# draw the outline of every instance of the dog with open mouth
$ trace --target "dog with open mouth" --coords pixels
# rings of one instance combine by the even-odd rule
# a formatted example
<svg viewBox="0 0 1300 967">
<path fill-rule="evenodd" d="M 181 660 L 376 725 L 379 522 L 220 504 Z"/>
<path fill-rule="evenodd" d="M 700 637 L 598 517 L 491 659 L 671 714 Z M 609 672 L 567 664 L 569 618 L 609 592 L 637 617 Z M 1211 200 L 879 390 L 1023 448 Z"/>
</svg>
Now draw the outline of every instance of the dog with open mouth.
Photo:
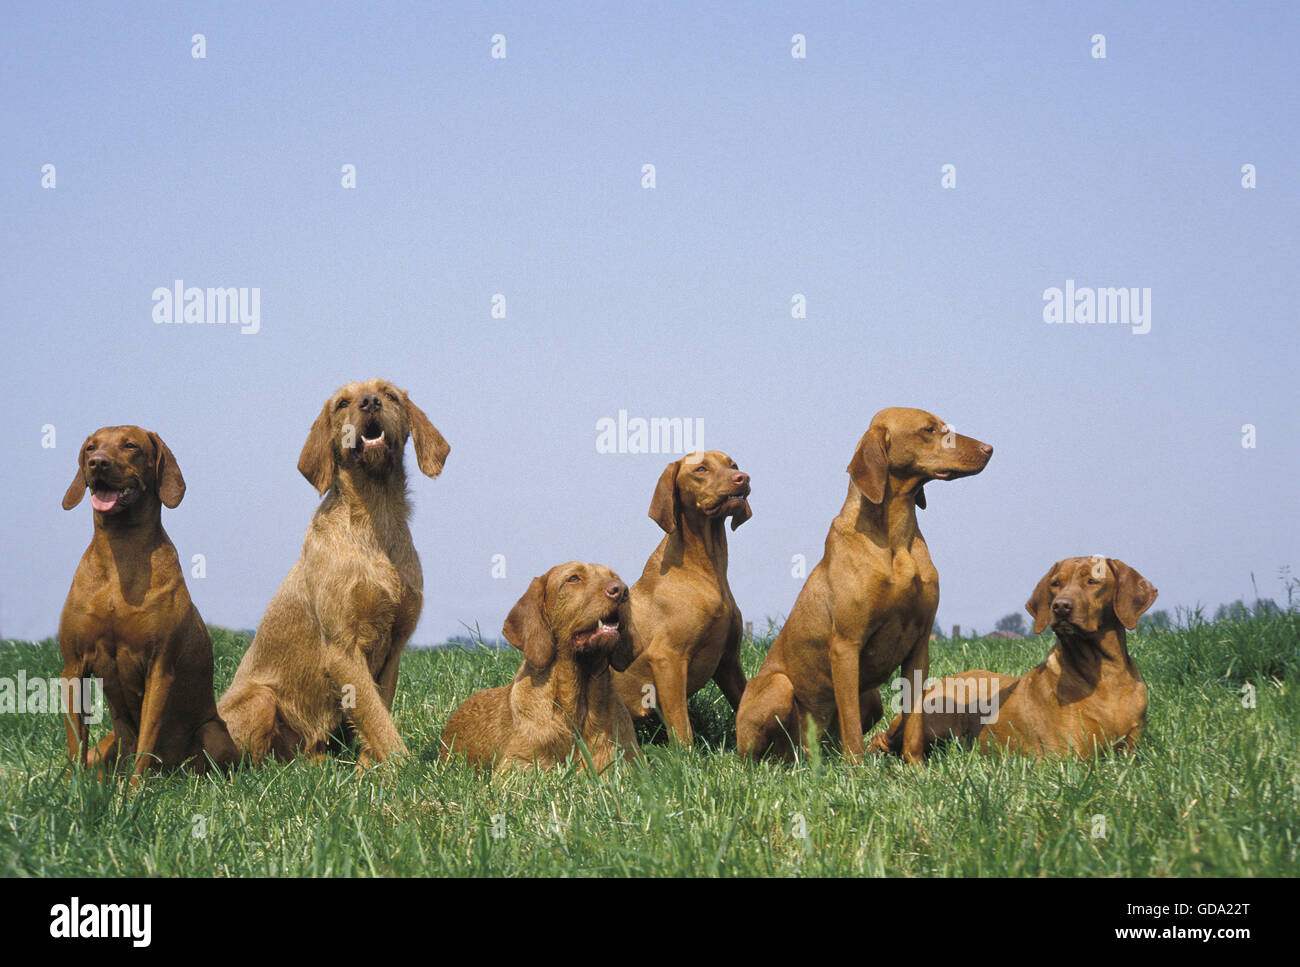
<svg viewBox="0 0 1300 967">
<path fill-rule="evenodd" d="M 284 761 L 299 753 L 315 758 L 326 753 L 332 736 L 359 739 L 361 768 L 406 751 L 391 716 L 401 654 L 419 619 L 423 597 L 422 568 L 410 535 L 404 449 L 410 438 L 420 471 L 431 478 L 440 475 L 450 449 L 446 440 L 404 390 L 383 379 L 341 385 L 329 398 L 311 428 L 298 461 L 298 469 L 323 497 L 304 538 L 302 553 L 275 594 L 219 708 L 237 744 L 256 762 L 269 754 Z"/>
<path fill-rule="evenodd" d="M 159 435 L 136 426 L 111 426 L 94 431 L 82 445 L 76 474 L 61 502 L 66 511 L 78 506 L 89 489 L 94 521 L 93 538 L 79 564 L 61 616 L 59 634 L 66 681 L 100 678 L 110 713 L 113 731 L 91 747 L 88 726 L 77 703 L 63 710 L 69 758 L 75 763 L 99 770 L 130 766 L 132 786 L 150 769 L 229 767 L 238 759 L 237 751 L 217 711 L 213 689 L 214 661 L 210 635 L 188 593 L 178 555 L 161 524 L 161 509 L 178 507 L 187 489 L 177 461 Z"/>
<path fill-rule="evenodd" d="M 1154 604 L 1159 591 L 1139 573 L 1121 560 L 1095 556 L 1070 558 L 1055 563 L 1041 579 L 1025 606 L 1034 621 L 1035 635 L 1051 625 L 1057 641 L 1045 661 L 1021 677 L 974 669 L 943 679 L 926 692 L 926 753 L 938 742 L 954 740 L 988 749 L 1004 748 L 1035 756 L 1057 754 L 1092 755 L 1095 750 L 1133 751 L 1147 722 L 1147 690 L 1142 676 L 1128 651 L 1126 631 L 1136 628 L 1139 617 Z M 898 753 L 901 747 L 901 722 L 897 716 L 888 729 L 872 738 L 872 751 Z"/>
<path fill-rule="evenodd" d="M 644 719 L 659 710 L 673 738 L 689 745 L 693 738 L 687 707 L 688 698 L 713 679 L 735 712 L 747 683 L 739 660 L 743 621 L 727 580 L 728 554 L 726 528 L 728 519 L 733 531 L 750 518 L 750 479 L 724 451 L 696 452 L 667 465 L 656 486 L 648 515 L 666 532 L 630 591 L 635 632 L 634 660 L 625 672 L 614 674 L 615 686 L 634 719 Z"/>
<path fill-rule="evenodd" d="M 609 567 L 576 561 L 558 565 L 532 580 L 528 589 L 511 610 L 502 629 L 506 641 L 523 652 L 524 660 L 510 685 L 475 692 L 451 714 L 441 738 L 442 758 L 461 753 L 477 767 L 502 771 L 517 768 L 556 766 L 582 754 L 583 746 L 594 770 L 602 771 L 618 758 L 633 759 L 638 750 L 632 717 L 612 686 L 611 669 L 626 668 L 632 657 L 632 621 L 627 587 Z"/>
<path fill-rule="evenodd" d="M 793 758 L 795 746 L 817 740 L 827 729 L 838 726 L 843 753 L 853 763 L 865 752 L 864 730 L 884 712 L 879 690 L 901 666 L 904 679 L 929 676 L 929 641 L 939 600 L 938 574 L 918 525 L 917 510 L 926 508 L 925 486 L 933 480 L 953 480 L 981 473 L 991 458 L 993 447 L 959 433 L 932 413 L 915 408 L 891 407 L 876 413 L 847 466 L 850 481 L 845 503 L 826 536 L 824 556 L 808 577 L 758 673 L 748 682 L 737 713 L 737 747 L 741 756 Z M 910 764 L 923 761 L 922 708 L 920 690 L 902 716 L 903 756 Z"/>
</svg>

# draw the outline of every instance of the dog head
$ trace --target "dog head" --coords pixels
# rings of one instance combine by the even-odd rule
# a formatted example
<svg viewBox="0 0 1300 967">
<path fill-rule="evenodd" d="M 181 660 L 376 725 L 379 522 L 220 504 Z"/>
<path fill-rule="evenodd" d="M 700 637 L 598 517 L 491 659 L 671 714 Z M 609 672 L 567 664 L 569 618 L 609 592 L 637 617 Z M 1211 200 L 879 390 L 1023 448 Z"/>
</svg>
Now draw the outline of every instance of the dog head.
<svg viewBox="0 0 1300 967">
<path fill-rule="evenodd" d="M 977 474 L 987 465 L 994 449 L 990 445 L 956 433 L 951 426 L 932 414 L 919 409 L 895 407 L 882 410 L 874 416 L 868 429 L 861 439 L 847 470 L 854 484 L 870 502 L 878 504 L 883 502 L 887 487 L 894 493 L 915 492 L 916 507 L 925 508 L 924 484 L 935 479 L 949 480 Z"/>
<path fill-rule="evenodd" d="M 543 575 L 536 577 L 508 615 L 503 630 L 505 640 L 522 651 L 528 664 L 539 670 L 545 669 L 558 660 L 576 661 L 594 670 L 607 664 L 622 672 L 632 661 L 633 643 L 628 588 L 611 569 L 600 565 L 574 561 L 555 566 Z"/>
<path fill-rule="evenodd" d="M 655 490 L 648 514 L 667 534 L 676 531 L 678 517 L 685 512 L 712 520 L 722 520 L 730 516 L 733 531 L 753 515 L 747 499 L 750 493 L 750 477 L 739 470 L 734 460 L 720 450 L 693 453 L 669 464 L 662 473 Z"/>
<path fill-rule="evenodd" d="M 1125 562 L 1098 556 L 1065 559 L 1054 564 L 1042 578 L 1025 606 L 1034 621 L 1034 633 L 1039 633 L 1050 624 L 1057 635 L 1093 635 L 1116 622 L 1130 630 L 1136 628 L 1138 619 L 1156 600 L 1159 591 Z"/>
<path fill-rule="evenodd" d="M 340 469 L 358 470 L 373 478 L 382 478 L 401 468 L 407 438 L 413 439 L 418 466 L 428 477 L 438 477 L 450 449 L 443 437 L 420 408 L 410 401 L 405 391 L 382 379 L 372 379 L 362 382 L 353 381 L 338 388 L 325 404 L 309 433 L 298 462 L 299 471 L 322 495 L 333 485 L 336 473 Z"/>
<path fill-rule="evenodd" d="M 76 508 L 89 488 L 93 510 L 107 517 L 131 516 L 137 508 L 149 506 L 156 499 L 169 508 L 175 508 L 182 500 L 186 486 L 178 465 L 170 450 L 156 433 L 131 425 L 100 428 L 85 439 L 80 450 L 77 473 L 63 497 L 62 505 L 65 510 Z"/>
</svg>

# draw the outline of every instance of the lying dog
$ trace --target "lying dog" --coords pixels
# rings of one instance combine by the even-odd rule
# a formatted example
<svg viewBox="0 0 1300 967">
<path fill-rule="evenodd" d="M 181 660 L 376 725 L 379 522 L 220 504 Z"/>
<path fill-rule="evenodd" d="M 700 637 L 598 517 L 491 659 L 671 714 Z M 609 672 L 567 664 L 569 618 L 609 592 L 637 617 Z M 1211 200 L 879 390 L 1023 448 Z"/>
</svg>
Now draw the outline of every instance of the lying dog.
<svg viewBox="0 0 1300 967">
<path fill-rule="evenodd" d="M 991 747 L 1003 747 L 1033 755 L 1064 754 L 1091 755 L 1095 749 L 1134 750 L 1146 722 L 1147 694 L 1143 679 L 1126 646 L 1126 632 L 1157 599 L 1157 589 L 1122 561 L 1097 556 L 1066 559 L 1053 565 L 1039 582 L 1025 609 L 1034 617 L 1034 633 L 1039 633 L 1050 623 L 1058 640 L 1045 661 L 1023 676 L 1013 677 L 977 669 L 944 679 L 926 692 L 925 736 L 927 753 L 934 743 L 949 739 Z M 896 717 L 888 730 L 872 738 L 872 751 L 897 753 L 901 746 L 901 717 Z"/>
<path fill-rule="evenodd" d="M 93 749 L 89 745 L 89 729 L 76 702 L 64 709 L 68 754 L 72 761 L 102 770 L 132 758 L 132 786 L 152 767 L 171 769 L 185 765 L 202 772 L 210 763 L 226 768 L 238 759 L 236 748 L 217 712 L 213 690 L 213 653 L 208 631 L 188 593 L 178 555 L 161 524 L 161 507 L 176 508 L 184 496 L 186 486 L 174 456 L 158 435 L 133 425 L 97 429 L 81 446 L 78 470 L 61 503 L 66 511 L 78 506 L 89 488 L 94 519 L 93 538 L 78 567 L 61 616 L 59 639 L 65 681 L 101 678 L 113 728 Z"/>
<path fill-rule="evenodd" d="M 589 754 L 592 767 L 603 771 L 616 757 L 633 758 L 638 750 L 632 718 L 612 686 L 610 668 L 626 668 L 633 654 L 627 588 L 611 570 L 600 565 L 570 562 L 556 566 L 534 580 L 508 616 L 502 632 L 508 642 L 523 651 L 524 659 L 511 685 L 475 692 L 453 712 L 442 735 L 442 757 L 463 753 L 475 766 L 505 770 L 529 766 L 551 767 L 579 754 L 579 738 Z"/>
<path fill-rule="evenodd" d="M 747 499 L 750 492 L 749 479 L 724 452 L 714 451 L 693 454 L 669 464 L 660 477 L 648 514 L 666 533 L 630 592 L 635 641 L 635 659 L 626 672 L 614 674 L 615 686 L 634 719 L 648 717 L 657 705 L 673 737 L 689 744 L 692 740 L 686 699 L 713 679 L 735 711 L 746 684 L 739 657 L 743 622 L 727 581 L 726 519 L 730 517 L 733 530 L 752 516 Z"/>
<path fill-rule="evenodd" d="M 362 767 L 406 751 L 390 715 L 402 652 L 418 620 L 422 605 L 422 570 L 408 528 L 409 507 L 403 456 L 408 437 L 412 439 L 420 471 L 437 478 L 450 451 L 445 439 L 403 390 L 386 381 L 374 379 L 342 385 L 328 400 L 310 430 L 297 467 L 324 497 L 307 531 L 301 554 L 270 603 L 253 640 L 219 706 L 237 744 L 256 761 L 271 753 L 285 761 L 299 751 L 314 758 L 325 754 L 333 729 L 360 735 Z"/>
<path fill-rule="evenodd" d="M 917 523 L 916 509 L 926 507 L 923 485 L 935 479 L 949 480 L 980 473 L 990 459 L 993 447 L 956 433 L 934 415 L 917 409 L 891 408 L 877 413 L 858 445 L 847 469 L 851 479 L 847 498 L 826 539 L 824 557 L 809 576 L 757 675 L 747 685 L 737 713 L 737 752 L 750 758 L 772 753 L 787 759 L 793 756 L 793 742 L 806 743 L 809 720 L 815 737 L 837 723 L 845 755 L 855 762 L 864 751 L 864 728 L 882 715 L 879 689 L 901 664 L 904 678 L 928 675 L 928 646 L 939 599 L 938 577 Z M 905 759 L 919 763 L 924 755 L 920 694 L 903 718 Z"/>
</svg>

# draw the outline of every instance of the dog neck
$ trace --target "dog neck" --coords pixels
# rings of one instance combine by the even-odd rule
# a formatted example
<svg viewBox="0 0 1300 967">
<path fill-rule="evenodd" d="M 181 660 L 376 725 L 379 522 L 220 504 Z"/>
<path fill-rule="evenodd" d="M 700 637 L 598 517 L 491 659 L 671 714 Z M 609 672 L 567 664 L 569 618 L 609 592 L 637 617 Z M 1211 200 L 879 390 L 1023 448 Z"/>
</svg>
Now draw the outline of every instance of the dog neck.
<svg viewBox="0 0 1300 967">
<path fill-rule="evenodd" d="M 1070 630 L 1056 633 L 1056 645 L 1042 666 L 1056 681 L 1056 687 L 1065 702 L 1077 701 L 1093 692 L 1104 679 L 1119 677 L 1138 677 L 1126 647 L 1126 631 L 1116 618 L 1109 615 L 1097 632 Z"/>
<path fill-rule="evenodd" d="M 698 513 L 682 512 L 678 518 L 678 527 L 665 538 L 663 559 L 665 563 L 676 566 L 684 566 L 714 576 L 720 585 L 725 586 L 728 560 L 726 529 L 727 517 L 712 519 Z"/>
<path fill-rule="evenodd" d="M 599 700 L 595 701 L 601 691 L 612 691 L 612 682 L 608 654 L 591 654 L 556 659 L 545 673 L 549 679 L 556 708 L 561 709 L 572 709 L 574 722 L 579 725 L 584 724 L 592 707 L 600 704 Z"/>
<path fill-rule="evenodd" d="M 865 535 L 874 543 L 886 548 L 905 548 L 920 535 L 916 513 L 915 488 L 896 489 L 892 476 L 887 484 L 883 500 L 878 505 L 867 499 L 855 485 L 851 484 L 840 517 L 856 531 Z"/>
<path fill-rule="evenodd" d="M 334 484 L 326 503 L 334 496 L 346 506 L 354 524 L 372 529 L 383 545 L 388 546 L 401 537 L 409 539 L 408 519 L 410 510 L 404 468 L 398 463 L 384 477 L 375 477 L 358 468 L 343 467 L 338 470 Z"/>
<path fill-rule="evenodd" d="M 153 491 L 145 491 L 136 503 L 116 513 L 93 512 L 94 526 L 92 545 L 107 548 L 128 544 L 132 546 L 152 546 L 169 541 L 161 524 L 161 503 Z"/>
</svg>

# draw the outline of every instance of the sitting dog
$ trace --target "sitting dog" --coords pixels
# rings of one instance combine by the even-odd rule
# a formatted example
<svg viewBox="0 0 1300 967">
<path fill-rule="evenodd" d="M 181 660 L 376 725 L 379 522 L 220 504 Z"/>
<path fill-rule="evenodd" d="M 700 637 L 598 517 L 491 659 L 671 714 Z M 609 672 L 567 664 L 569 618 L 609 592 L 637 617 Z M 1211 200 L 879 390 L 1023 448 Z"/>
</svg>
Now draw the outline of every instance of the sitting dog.
<svg viewBox="0 0 1300 967">
<path fill-rule="evenodd" d="M 502 632 L 508 642 L 522 651 L 525 657 L 511 685 L 475 692 L 453 712 L 442 735 L 442 757 L 463 753 L 476 767 L 503 770 L 530 766 L 551 767 L 579 754 L 579 737 L 595 770 L 601 771 L 619 756 L 632 760 L 638 750 L 632 718 L 613 688 L 610 668 L 626 668 L 633 654 L 627 588 L 613 571 L 600 565 L 568 561 L 535 578 L 508 615 Z"/>
<path fill-rule="evenodd" d="M 178 556 L 161 523 L 161 508 L 177 508 L 187 489 L 176 460 L 159 435 L 136 426 L 114 426 L 97 429 L 81 446 L 77 473 L 62 500 L 65 511 L 78 506 L 89 488 L 94 520 L 93 539 L 80 561 L 62 613 L 58 635 L 66 682 L 100 678 L 109 707 L 113 730 L 91 749 L 87 725 L 76 702 L 64 709 L 68 753 L 71 761 L 102 770 L 132 760 L 131 786 L 152 767 L 172 769 L 185 764 L 200 772 L 211 763 L 226 768 L 238 759 L 237 751 L 217 711 L 213 691 L 213 653 L 208 631 L 189 595 Z"/>
<path fill-rule="evenodd" d="M 298 470 L 324 496 L 305 535 L 302 553 L 271 601 L 253 640 L 219 706 L 236 743 L 256 762 L 270 753 L 285 761 L 300 752 L 316 759 L 326 752 L 332 730 L 359 735 L 361 768 L 407 751 L 390 716 L 401 654 L 418 620 L 422 605 L 422 569 L 408 529 L 409 506 L 403 456 L 408 437 L 412 439 L 419 470 L 437 478 L 449 453 L 448 443 L 404 391 L 382 379 L 344 384 L 329 398 L 310 430 L 298 462 Z"/>
<path fill-rule="evenodd" d="M 1124 562 L 1098 556 L 1070 558 L 1056 563 L 1040 581 L 1026 605 L 1038 634 L 1050 623 L 1057 642 L 1045 661 L 1023 676 L 1013 677 L 977 669 L 944 679 L 926 692 L 926 749 L 946 739 L 1010 749 L 1034 755 L 1057 754 L 1091 755 L 1094 749 L 1130 751 L 1136 747 L 1146 721 L 1147 691 L 1140 672 L 1126 649 L 1126 629 L 1135 629 L 1139 617 L 1156 601 L 1157 589 Z M 896 717 L 888 730 L 872 738 L 872 751 L 897 753 L 901 746 L 901 718 Z"/>
<path fill-rule="evenodd" d="M 934 415 L 917 409 L 891 408 L 877 413 L 859 443 L 847 469 L 851 480 L 846 500 L 826 539 L 824 556 L 807 580 L 757 675 L 747 685 L 737 713 L 737 751 L 748 758 L 771 754 L 791 759 L 795 742 L 808 742 L 808 722 L 816 736 L 838 723 L 843 751 L 852 762 L 864 752 L 864 728 L 882 714 L 879 689 L 901 664 L 904 678 L 928 674 L 928 646 L 939 599 L 938 576 L 917 523 L 916 509 L 926 507 L 924 485 L 936 479 L 949 480 L 981 473 L 994 448 L 956 433 Z M 915 764 L 923 759 L 920 695 L 904 715 L 904 758 Z"/>
<path fill-rule="evenodd" d="M 634 719 L 648 717 L 658 705 L 672 737 L 688 744 L 693 740 L 686 699 L 713 679 L 735 711 L 747 683 L 739 660 L 743 621 L 727 582 L 726 518 L 730 518 L 732 531 L 753 516 L 747 500 L 750 490 L 749 479 L 726 454 L 715 450 L 686 456 L 669 464 L 659 479 L 648 514 L 666 533 L 630 592 L 635 639 L 633 664 L 623 673 L 614 673 L 615 686 Z"/>
</svg>

